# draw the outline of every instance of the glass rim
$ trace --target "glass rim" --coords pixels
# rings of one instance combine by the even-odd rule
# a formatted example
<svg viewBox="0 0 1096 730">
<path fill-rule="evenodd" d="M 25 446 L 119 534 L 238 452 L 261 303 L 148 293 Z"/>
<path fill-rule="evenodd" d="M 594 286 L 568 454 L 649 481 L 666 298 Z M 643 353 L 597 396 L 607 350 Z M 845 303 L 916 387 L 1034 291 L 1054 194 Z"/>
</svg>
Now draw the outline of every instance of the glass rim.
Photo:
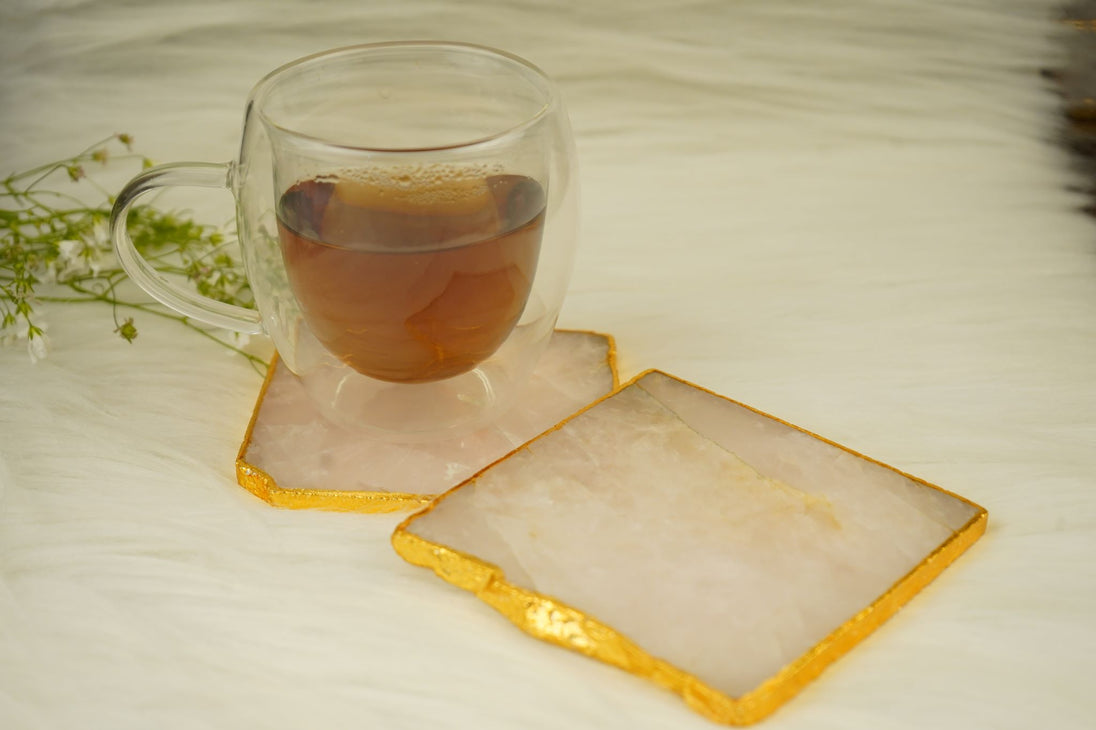
<svg viewBox="0 0 1096 730">
<path fill-rule="evenodd" d="M 265 125 L 282 133 L 326 147 L 345 151 L 384 154 L 407 154 L 462 150 L 488 144 L 513 136 L 534 125 L 550 113 L 559 104 L 559 94 L 555 83 L 541 68 L 516 54 L 480 44 L 450 41 L 406 40 L 351 45 L 329 49 L 301 57 L 286 63 L 269 72 L 254 85 L 248 99 Z M 271 119 L 264 109 L 264 99 L 280 80 L 297 70 L 322 63 L 337 57 L 401 48 L 406 49 L 428 49 L 489 57 L 512 64 L 529 73 L 543 85 L 545 100 L 541 107 L 520 122 L 504 129 L 464 141 L 433 146 L 411 147 L 390 147 L 344 144 L 301 132 Z"/>
</svg>

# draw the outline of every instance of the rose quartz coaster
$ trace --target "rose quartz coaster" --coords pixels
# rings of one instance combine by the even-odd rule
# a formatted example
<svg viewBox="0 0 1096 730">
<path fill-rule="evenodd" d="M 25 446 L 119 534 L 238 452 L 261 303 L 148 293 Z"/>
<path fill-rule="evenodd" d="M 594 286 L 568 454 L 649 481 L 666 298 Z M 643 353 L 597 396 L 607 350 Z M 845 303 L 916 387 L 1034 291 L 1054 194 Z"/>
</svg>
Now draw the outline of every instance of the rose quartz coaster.
<svg viewBox="0 0 1096 730">
<path fill-rule="evenodd" d="M 493 426 L 456 438 L 425 443 L 391 443 L 339 427 L 322 418 L 299 382 L 277 358 L 271 365 L 235 464 L 240 485 L 276 507 L 368 512 L 387 512 L 420 507 L 575 411 L 612 391 L 617 384 L 614 343 L 610 336 L 596 333 L 558 330 L 515 406 Z"/>
<path fill-rule="evenodd" d="M 395 549 L 406 559 L 475 594 L 529 634 L 617 666 L 679 693 L 693 709 L 718 722 L 744 725 L 764 718 L 898 610 L 984 532 L 988 514 L 976 504 L 772 417 L 658 371 L 650 371 L 483 470 L 401 524 L 392 537 Z"/>
</svg>

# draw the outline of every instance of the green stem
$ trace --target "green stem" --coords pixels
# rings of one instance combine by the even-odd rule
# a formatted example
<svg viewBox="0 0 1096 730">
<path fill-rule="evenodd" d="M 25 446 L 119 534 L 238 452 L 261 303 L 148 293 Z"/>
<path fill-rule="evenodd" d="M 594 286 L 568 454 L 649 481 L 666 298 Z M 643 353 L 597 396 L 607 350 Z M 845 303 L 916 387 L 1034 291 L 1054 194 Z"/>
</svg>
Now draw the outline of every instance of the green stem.
<svg viewBox="0 0 1096 730">
<path fill-rule="evenodd" d="M 85 295 L 81 297 L 39 296 L 40 301 L 52 303 L 74 303 L 105 302 L 117 306 L 125 307 L 162 318 L 176 321 L 188 328 L 244 357 L 262 374 L 269 367 L 269 363 L 257 356 L 247 352 L 217 337 L 185 316 L 177 315 L 157 309 L 155 305 L 123 301 L 84 288 L 74 287 L 75 290 Z"/>
<path fill-rule="evenodd" d="M 107 144 L 116 137 L 112 135 L 91 145 L 72 157 L 58 162 L 49 163 L 9 177 L 9 181 L 21 180 L 42 171 L 42 174 L 26 187 L 24 191 L 28 192 L 52 173 L 71 164 L 89 160 L 91 152 Z"/>
</svg>

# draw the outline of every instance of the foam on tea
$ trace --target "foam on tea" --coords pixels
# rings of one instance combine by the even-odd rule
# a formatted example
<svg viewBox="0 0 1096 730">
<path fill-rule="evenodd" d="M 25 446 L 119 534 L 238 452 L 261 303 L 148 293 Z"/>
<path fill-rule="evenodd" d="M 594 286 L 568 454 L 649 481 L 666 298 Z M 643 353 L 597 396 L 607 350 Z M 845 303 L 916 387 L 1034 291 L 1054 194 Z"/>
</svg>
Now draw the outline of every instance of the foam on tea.
<svg viewBox="0 0 1096 730">
<path fill-rule="evenodd" d="M 326 348 L 360 373 L 382 380 L 407 383 L 437 380 L 466 372 L 494 353 L 507 338 L 525 308 L 535 273 L 544 218 L 545 195 L 538 182 L 520 175 L 470 173 L 440 166 L 379 173 L 320 177 L 299 182 L 286 191 L 278 205 L 279 231 L 288 277 L 309 328 Z"/>
</svg>

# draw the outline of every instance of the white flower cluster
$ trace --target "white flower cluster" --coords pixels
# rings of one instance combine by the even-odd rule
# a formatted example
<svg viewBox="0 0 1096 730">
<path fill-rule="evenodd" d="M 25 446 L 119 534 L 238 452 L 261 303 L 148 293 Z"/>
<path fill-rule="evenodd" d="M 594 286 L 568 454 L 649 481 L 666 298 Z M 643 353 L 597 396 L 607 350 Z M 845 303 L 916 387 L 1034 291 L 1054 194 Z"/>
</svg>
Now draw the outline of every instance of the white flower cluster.
<svg viewBox="0 0 1096 730">
<path fill-rule="evenodd" d="M 65 283 L 87 275 L 96 276 L 103 270 L 117 266 L 107 230 L 102 223 L 97 223 L 85 238 L 61 240 L 57 245 L 58 255 L 42 270 L 42 279 L 47 283 Z M 38 317 L 36 312 L 27 311 L 21 320 L 11 316 L 0 321 L 0 346 L 9 346 L 25 340 L 29 358 L 33 364 L 46 358 L 50 349 L 50 340 L 46 333 L 48 325 Z"/>
<path fill-rule="evenodd" d="M 89 275 L 98 276 L 102 270 L 116 267 L 117 263 L 106 228 L 101 223 L 97 223 L 87 238 L 72 240 L 63 240 L 58 243 L 58 256 L 46 267 L 45 280 L 51 283 L 64 283 L 78 277 Z"/>
<path fill-rule="evenodd" d="M 47 357 L 50 347 L 50 342 L 46 332 L 48 324 L 31 315 L 28 318 L 29 322 L 10 323 L 0 327 L 0 346 L 8 347 L 24 340 L 31 362 L 35 363 Z"/>
<path fill-rule="evenodd" d="M 139 160 L 143 170 L 152 166 L 151 160 L 131 153 L 132 137 L 119 133 L 96 142 L 74 156 L 0 176 L 0 346 L 24 347 L 33 363 L 48 355 L 51 346 L 39 306 L 49 303 L 99 302 L 111 307 L 115 334 L 131 344 L 139 335 L 132 312 L 146 312 L 176 320 L 185 327 L 212 338 L 265 372 L 267 363 L 258 356 L 245 351 L 247 336 L 211 334 L 205 326 L 167 311 L 138 294 L 135 300 L 118 288 L 127 278 L 115 255 L 107 228 L 113 198 L 107 189 L 88 178 L 88 172 L 118 160 Z M 183 277 L 202 294 L 233 305 L 249 306 L 254 302 L 243 268 L 224 247 L 232 248 L 218 228 L 197 223 L 188 211 L 164 211 L 142 205 L 132 210 L 127 223 L 134 240 L 166 276 Z M 110 145 L 125 147 L 126 153 L 117 157 L 111 152 Z M 99 201 L 86 204 L 82 201 L 90 194 Z M 55 181 L 62 180 L 63 189 L 52 189 Z"/>
</svg>

